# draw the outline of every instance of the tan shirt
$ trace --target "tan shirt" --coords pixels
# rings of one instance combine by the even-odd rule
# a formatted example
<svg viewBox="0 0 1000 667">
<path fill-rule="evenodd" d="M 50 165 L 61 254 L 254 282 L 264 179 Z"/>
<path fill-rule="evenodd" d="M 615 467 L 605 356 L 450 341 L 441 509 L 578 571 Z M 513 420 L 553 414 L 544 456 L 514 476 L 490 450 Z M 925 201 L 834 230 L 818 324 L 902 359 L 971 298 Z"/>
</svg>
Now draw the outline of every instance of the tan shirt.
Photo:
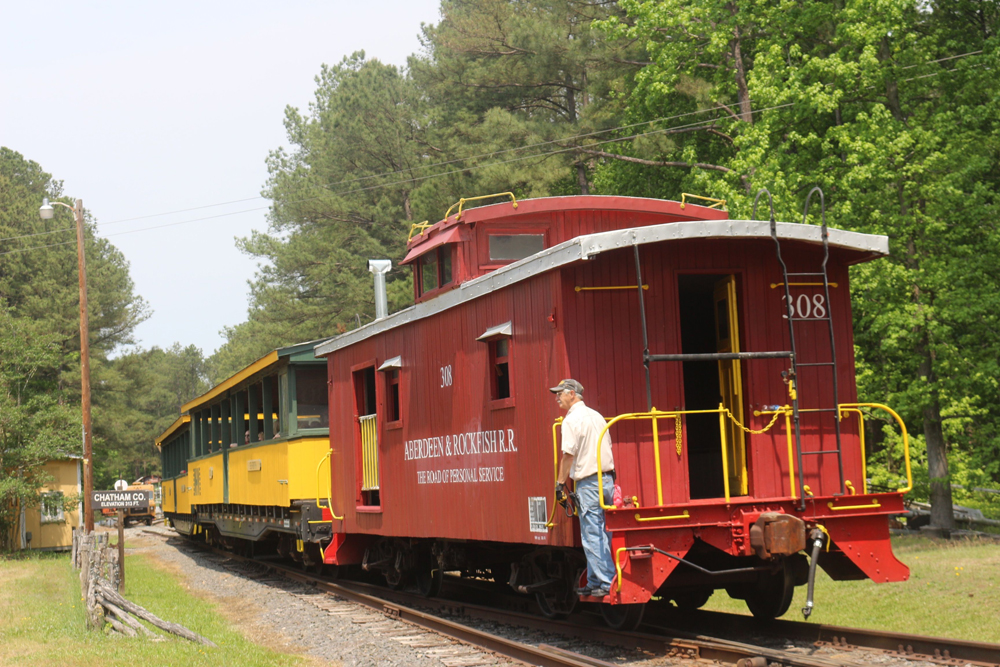
<svg viewBox="0 0 1000 667">
<path fill-rule="evenodd" d="M 573 466 L 569 476 L 576 481 L 597 473 L 597 441 L 607 422 L 602 415 L 580 401 L 570 407 L 562 423 L 562 451 L 575 457 Z M 614 469 L 611 438 L 606 431 L 601 444 L 601 466 L 604 473 Z"/>
</svg>

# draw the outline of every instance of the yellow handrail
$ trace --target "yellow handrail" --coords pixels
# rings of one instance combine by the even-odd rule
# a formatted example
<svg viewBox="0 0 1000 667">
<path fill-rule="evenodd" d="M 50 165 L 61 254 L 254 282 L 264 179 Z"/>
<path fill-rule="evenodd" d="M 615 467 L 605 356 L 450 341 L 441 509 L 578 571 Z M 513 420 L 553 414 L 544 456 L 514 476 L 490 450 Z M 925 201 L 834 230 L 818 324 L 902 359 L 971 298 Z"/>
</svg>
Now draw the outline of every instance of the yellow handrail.
<svg viewBox="0 0 1000 667">
<path fill-rule="evenodd" d="M 557 432 L 557 428 L 562 424 L 563 418 L 558 416 L 552 425 L 553 443 L 554 465 L 553 503 L 552 508 L 546 527 L 550 528 L 554 527 L 554 518 L 558 504 L 558 500 L 555 496 L 555 483 L 558 483 L 559 462 Z"/>
<path fill-rule="evenodd" d="M 607 420 L 607 424 L 599 435 L 597 451 L 597 467 L 599 499 L 600 505 L 603 509 L 618 509 L 611 505 L 606 505 L 603 489 L 603 473 L 601 461 L 601 452 L 604 436 L 613 425 L 621 421 L 649 419 L 654 422 L 654 438 L 658 446 L 658 432 L 656 421 L 661 418 L 675 418 L 679 415 L 696 414 L 707 414 L 718 413 L 725 414 L 725 409 L 719 410 L 662 411 L 660 411 L 654 407 L 651 412 L 631 413 L 626 413 Z M 655 460 L 655 474 L 658 481 L 658 504 L 662 505 L 661 471 L 657 445 L 657 452 L 654 456 Z"/>
<path fill-rule="evenodd" d="M 910 456 L 908 434 L 905 424 L 899 415 L 892 409 L 884 404 L 872 403 L 846 403 L 839 406 L 841 409 L 846 408 L 860 408 L 865 407 L 882 410 L 887 412 L 895 419 L 901 430 L 904 448 L 904 456 L 907 479 L 907 486 L 897 491 L 904 494 L 911 491 L 913 487 L 913 483 Z"/>
<path fill-rule="evenodd" d="M 684 510 L 680 515 L 663 516 L 643 517 L 638 513 L 635 514 L 635 520 L 638 522 L 643 522 L 681 519 L 690 518 L 689 510 Z"/>
<path fill-rule="evenodd" d="M 754 411 L 754 416 L 773 415 L 769 423 L 762 429 L 751 429 L 739 422 L 729 409 L 720 403 L 719 409 L 661 411 L 654 408 L 649 412 L 625 413 L 612 418 L 606 418 L 606 425 L 599 435 L 597 450 L 598 488 L 600 507 L 605 510 L 618 508 L 606 503 L 603 487 L 603 473 L 601 456 L 604 437 L 611 427 L 621 421 L 649 419 L 652 423 L 655 473 L 657 484 L 657 504 L 663 506 L 662 487 L 662 473 L 659 448 L 658 420 L 666 418 L 675 418 L 675 439 L 681 439 L 680 419 L 682 415 L 701 414 L 718 414 L 719 418 L 725 499 L 728 503 L 731 499 L 729 486 L 727 441 L 725 431 L 727 418 L 747 433 L 762 434 L 770 430 L 781 416 L 785 416 L 786 437 L 788 450 L 790 497 L 797 500 L 794 444 L 790 419 L 792 412 L 791 406 L 785 405 L 776 410 Z M 838 406 L 840 413 L 858 413 L 860 424 L 860 444 L 862 464 L 863 493 L 868 494 L 865 452 L 864 415 L 859 408 L 865 407 L 884 410 L 895 418 L 902 431 L 908 485 L 900 493 L 908 493 L 913 487 L 908 435 L 905 425 L 897 413 L 887 406 L 874 403 L 845 403 Z M 559 416 L 552 426 L 554 464 L 556 479 L 558 478 L 559 454 L 557 428 L 564 419 Z M 640 521 L 664 520 L 668 518 L 683 518 L 679 515 L 675 517 L 657 517 L 639 518 Z M 554 526 L 555 503 L 547 527 Z M 681 454 L 681 443 L 677 442 L 677 454 Z M 807 495 L 812 495 L 807 486 L 803 488 Z M 812 412 L 816 410 L 806 409 L 799 413 Z"/>
<path fill-rule="evenodd" d="M 680 209 L 686 209 L 686 198 L 691 198 L 714 202 L 716 202 L 707 207 L 710 208 L 720 207 L 720 210 L 725 210 L 726 200 L 696 195 L 688 193 L 682 193 Z"/>
<path fill-rule="evenodd" d="M 866 407 L 883 410 L 891 414 L 900 426 L 903 438 L 905 462 L 908 486 L 898 491 L 902 493 L 907 493 L 912 490 L 913 483 L 909 450 L 908 432 L 903 421 L 896 412 L 887 406 L 875 403 L 846 403 L 838 405 L 840 415 L 848 412 L 857 414 L 859 418 L 859 440 L 862 468 L 862 486 L 863 494 L 868 494 L 864 414 L 859 408 Z M 777 410 L 759 411 L 754 412 L 755 416 L 770 414 L 778 415 L 783 413 L 786 418 L 786 432 L 788 440 L 788 449 L 790 473 L 791 497 L 795 500 L 795 475 L 793 459 L 793 444 L 789 420 L 792 411 L 790 406 L 786 405 Z M 806 409 L 798 411 L 801 413 L 818 412 L 814 409 Z"/>
<path fill-rule="evenodd" d="M 326 453 L 320 460 L 317 466 L 316 472 L 317 482 L 317 493 L 316 502 L 318 507 L 321 507 L 321 500 L 319 496 L 320 488 L 320 471 L 324 461 L 331 460 L 331 466 L 332 468 L 331 450 Z M 328 493 L 327 500 L 328 505 L 327 506 L 333 518 L 339 521 L 343 521 L 344 517 L 336 515 L 332 508 L 332 493 Z M 307 521 L 311 524 L 318 523 L 332 523 L 332 521 L 326 520 L 320 521 Z M 332 483 L 330 485 L 332 488 Z"/>
<path fill-rule="evenodd" d="M 449 217 L 451 212 L 457 205 L 458 211 L 456 215 L 456 221 L 461 218 L 463 205 L 468 202 L 502 196 L 509 196 L 511 199 L 515 210 L 518 206 L 518 205 L 515 195 L 511 192 L 502 192 L 500 193 L 496 193 L 467 198 L 462 198 L 448 209 L 444 217 L 446 221 Z"/>
<path fill-rule="evenodd" d="M 797 499 L 795 488 L 795 467 L 794 444 L 790 419 L 792 412 L 791 408 L 786 405 L 784 410 L 785 418 L 786 434 L 788 453 L 788 457 L 790 481 L 790 495 L 793 500 Z"/>
<path fill-rule="evenodd" d="M 652 422 L 654 457 L 655 468 L 658 472 L 661 468 L 660 459 L 658 428 L 657 418 L 654 416 L 651 421 Z M 656 476 L 657 505 L 663 505 L 662 481 L 661 477 L 658 473 Z M 637 514 L 637 520 L 639 515 Z"/>
<path fill-rule="evenodd" d="M 824 283 L 818 282 L 798 282 L 796 283 L 789 283 L 789 287 L 796 286 L 824 286 Z M 779 287 L 783 287 L 785 284 L 783 281 L 778 283 L 771 283 L 770 285 L 771 289 L 775 289 Z M 828 282 L 827 284 L 831 287 L 836 288 L 840 285 L 836 282 Z"/>
<path fill-rule="evenodd" d="M 726 437 L 725 418 L 724 412 L 725 408 L 721 402 L 718 409 L 719 414 L 720 438 L 723 471 L 724 493 L 726 502 L 729 503 L 730 499 L 730 491 L 728 473 L 728 457 L 727 449 L 728 445 Z"/>
<path fill-rule="evenodd" d="M 854 408 L 847 408 L 840 406 L 840 413 L 854 413 L 858 415 L 859 421 L 859 433 L 862 473 L 862 490 L 863 494 L 868 494 L 867 479 L 867 468 L 865 442 L 865 431 L 864 414 L 860 409 Z M 844 484 L 850 486 L 850 481 Z"/>
<path fill-rule="evenodd" d="M 665 412 L 654 408 L 649 412 L 628 412 L 608 420 L 597 441 L 597 491 L 603 509 L 618 509 L 611 505 L 604 504 L 604 473 L 601 467 L 601 446 L 604 440 L 604 435 L 613 426 L 621 421 L 629 421 L 639 419 L 657 420 L 672 417 L 676 419 L 682 415 L 695 415 L 718 414 L 723 448 L 722 456 L 723 468 L 726 490 L 726 501 L 729 502 L 729 469 L 726 453 L 725 421 L 727 417 L 735 424 L 748 433 L 763 433 L 771 428 L 777 420 L 777 414 L 766 427 L 756 431 L 748 428 L 739 422 L 729 409 L 720 404 L 717 410 L 672 410 Z M 656 477 L 659 481 L 661 474 L 659 456 L 654 455 L 656 466 Z M 663 504 L 662 497 L 657 497 L 659 504 Z M 675 423 L 675 438 L 679 434 Z M 658 488 L 658 496 L 662 494 L 662 489 Z M 653 434 L 659 444 L 657 434 Z"/>
<path fill-rule="evenodd" d="M 617 573 L 616 582 L 617 586 L 616 591 L 620 592 L 621 588 L 622 574 L 622 567 L 620 561 L 620 556 L 623 551 L 627 551 L 628 547 L 622 547 L 616 550 L 615 559 L 615 564 Z"/>
<path fill-rule="evenodd" d="M 576 292 L 587 291 L 602 291 L 625 290 L 637 290 L 637 285 L 623 285 L 621 286 L 596 286 L 592 287 L 576 286 L 574 288 Z M 643 291 L 648 291 L 649 285 L 644 283 L 642 287 Z"/>
<path fill-rule="evenodd" d="M 860 505 L 846 506 L 835 506 L 832 501 L 827 503 L 829 510 L 850 510 L 874 508 L 878 508 L 882 505 L 875 499 L 872 503 Z"/>
<path fill-rule="evenodd" d="M 422 236 L 425 231 L 435 223 L 431 223 L 427 220 L 420 223 L 412 223 L 411 228 L 409 232 L 407 243 L 412 239 L 413 234 L 416 229 L 420 229 L 420 236 Z"/>
</svg>

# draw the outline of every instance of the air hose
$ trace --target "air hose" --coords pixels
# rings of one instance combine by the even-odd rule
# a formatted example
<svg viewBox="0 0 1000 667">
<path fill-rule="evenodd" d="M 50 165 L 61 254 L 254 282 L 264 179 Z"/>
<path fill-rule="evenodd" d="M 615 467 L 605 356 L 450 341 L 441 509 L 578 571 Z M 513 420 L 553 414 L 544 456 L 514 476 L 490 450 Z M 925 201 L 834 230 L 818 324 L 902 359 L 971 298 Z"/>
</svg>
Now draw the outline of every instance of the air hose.
<svg viewBox="0 0 1000 667">
<path fill-rule="evenodd" d="M 813 609 L 814 586 L 816 569 L 820 553 L 824 543 L 825 535 L 823 531 L 819 528 L 815 528 L 810 532 L 810 537 L 813 541 L 808 577 L 807 599 L 806 606 L 802 608 L 802 613 L 805 619 L 808 619 Z"/>
</svg>

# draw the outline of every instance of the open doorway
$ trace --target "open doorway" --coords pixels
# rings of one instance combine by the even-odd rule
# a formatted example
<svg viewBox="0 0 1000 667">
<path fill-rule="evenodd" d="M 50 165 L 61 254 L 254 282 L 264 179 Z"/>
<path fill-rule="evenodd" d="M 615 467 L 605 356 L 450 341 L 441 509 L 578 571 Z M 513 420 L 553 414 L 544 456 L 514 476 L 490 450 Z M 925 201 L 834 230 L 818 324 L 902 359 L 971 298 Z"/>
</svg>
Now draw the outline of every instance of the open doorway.
<svg viewBox="0 0 1000 667">
<path fill-rule="evenodd" d="M 691 274 L 678 276 L 682 348 L 683 354 L 698 354 L 739 351 L 739 334 L 735 275 L 727 274 Z M 731 496 L 746 495 L 748 488 L 744 433 L 727 418 L 725 422 L 728 480 L 724 479 L 720 421 L 717 413 L 686 416 L 690 495 L 691 499 L 723 497 L 727 480 Z M 738 420 L 743 421 L 743 393 L 740 361 L 687 361 L 682 363 L 686 410 L 717 410 L 722 403 Z"/>
</svg>

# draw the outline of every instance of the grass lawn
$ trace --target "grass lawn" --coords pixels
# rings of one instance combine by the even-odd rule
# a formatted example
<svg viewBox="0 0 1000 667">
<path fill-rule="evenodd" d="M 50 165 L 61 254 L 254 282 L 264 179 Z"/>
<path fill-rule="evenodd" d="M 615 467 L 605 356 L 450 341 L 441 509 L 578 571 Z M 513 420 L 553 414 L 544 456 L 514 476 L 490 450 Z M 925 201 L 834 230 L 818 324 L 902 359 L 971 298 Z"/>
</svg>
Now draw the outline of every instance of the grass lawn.
<svg viewBox="0 0 1000 667">
<path fill-rule="evenodd" d="M 977 641 L 1000 643 L 1000 559 L 1000 544 L 983 541 L 966 541 L 940 542 L 921 537 L 893 537 L 893 553 L 910 568 L 910 580 L 900 583 L 876 584 L 869 580 L 834 582 L 820 568 L 816 576 L 815 608 L 809 620 L 816 623 L 862 628 L 886 630 Z M 704 607 L 712 610 L 749 614 L 743 601 L 733 600 L 723 591 L 717 591 Z M 806 586 L 797 588 L 790 608 L 783 618 L 801 621 L 801 608 L 805 606 Z"/>
<path fill-rule="evenodd" d="M 187 665 L 295 666 L 311 664 L 298 657 L 283 655 L 249 642 L 209 603 L 188 593 L 166 572 L 152 566 L 142 554 L 126 556 L 126 597 L 166 620 L 179 623 L 215 642 L 220 647 L 213 649 L 171 636 L 166 641 L 153 643 L 144 639 L 124 638 L 87 630 L 78 575 L 71 567 L 68 554 L 36 554 L 24 558 L 0 559 L 0 665 L 105 667 L 109 665 Z"/>
</svg>

